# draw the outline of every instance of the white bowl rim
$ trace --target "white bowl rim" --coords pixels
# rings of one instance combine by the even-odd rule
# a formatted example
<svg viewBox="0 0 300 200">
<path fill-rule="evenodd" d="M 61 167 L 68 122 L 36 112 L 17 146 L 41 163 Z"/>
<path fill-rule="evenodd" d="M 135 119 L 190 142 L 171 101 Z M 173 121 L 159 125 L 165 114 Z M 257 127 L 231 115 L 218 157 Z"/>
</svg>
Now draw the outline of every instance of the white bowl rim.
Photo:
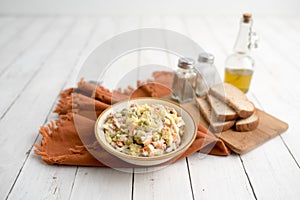
<svg viewBox="0 0 300 200">
<path fill-rule="evenodd" d="M 138 97 L 140 98 L 135 98 L 123 101 L 121 101 L 110 106 L 103 111 L 102 112 L 98 117 L 95 124 L 95 135 L 97 140 L 101 147 L 107 151 L 114 156 L 121 158 L 132 160 L 145 161 L 164 160 L 169 158 L 178 157 L 182 155 L 191 145 L 194 141 L 196 137 L 197 133 L 197 126 L 195 121 L 189 112 L 177 103 L 171 100 L 161 98 L 153 97 Z M 175 105 L 176 107 L 181 109 L 188 114 L 194 126 L 194 132 L 192 137 L 190 141 L 188 141 L 186 145 L 168 153 L 156 156 L 150 157 L 137 156 L 128 154 L 125 153 L 117 150 L 113 147 L 112 146 L 108 147 L 101 139 L 99 135 L 98 128 L 98 124 L 100 120 L 105 113 L 109 111 L 115 106 L 123 103 L 137 100 L 137 101 L 141 100 L 145 100 L 146 99 L 158 101 L 162 101 Z"/>
</svg>

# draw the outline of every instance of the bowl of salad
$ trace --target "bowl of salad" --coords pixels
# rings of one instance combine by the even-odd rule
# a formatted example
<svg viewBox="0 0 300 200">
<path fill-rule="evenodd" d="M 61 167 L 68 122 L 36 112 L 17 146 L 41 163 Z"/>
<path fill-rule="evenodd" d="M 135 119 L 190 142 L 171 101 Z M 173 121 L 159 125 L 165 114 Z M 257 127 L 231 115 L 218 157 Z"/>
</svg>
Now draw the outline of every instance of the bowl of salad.
<svg viewBox="0 0 300 200">
<path fill-rule="evenodd" d="M 184 153 L 193 142 L 196 136 L 197 127 L 191 115 L 185 110 L 177 104 L 171 101 L 157 98 L 138 98 L 132 100 L 120 102 L 115 104 L 103 111 L 96 121 L 95 128 L 95 135 L 100 145 L 111 154 L 121 159 L 126 162 L 136 165 L 143 166 L 153 166 L 158 165 L 180 156 Z"/>
</svg>

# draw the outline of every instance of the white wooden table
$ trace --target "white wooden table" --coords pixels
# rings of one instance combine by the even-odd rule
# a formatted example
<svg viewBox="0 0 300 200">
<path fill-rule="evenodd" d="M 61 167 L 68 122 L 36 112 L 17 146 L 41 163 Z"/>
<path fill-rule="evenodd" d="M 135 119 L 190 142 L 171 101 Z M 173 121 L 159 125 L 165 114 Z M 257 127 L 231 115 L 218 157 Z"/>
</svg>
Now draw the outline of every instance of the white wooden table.
<svg viewBox="0 0 300 200">
<path fill-rule="evenodd" d="M 39 127 L 55 116 L 51 112 L 56 103 L 59 93 L 62 89 L 73 85 L 81 65 L 92 50 L 102 42 L 121 32 L 143 27 L 165 28 L 179 32 L 191 38 L 201 45 L 205 50 L 214 54 L 216 58 L 216 65 L 222 76 L 225 57 L 230 53 L 238 31 L 239 18 L 235 16 L 206 17 L 202 16 L 146 16 L 90 17 L 48 16 L 44 17 L 20 16 L 4 16 L 0 16 L 0 178 L 0 199 L 153 199 L 300 199 L 300 122 L 300 63 L 299 56 L 300 36 L 300 17 L 281 18 L 274 16 L 255 16 L 255 27 L 261 39 L 257 53 L 255 74 L 248 96 L 258 107 L 288 123 L 289 127 L 288 131 L 245 155 L 232 155 L 227 157 L 207 156 L 198 153 L 158 171 L 147 173 L 124 173 L 108 168 L 65 166 L 50 166 L 42 162 L 40 158 L 34 154 L 32 145 L 42 139 L 38 134 Z M 119 64 L 129 63 L 132 65 L 141 64 L 150 57 L 170 65 L 174 64 L 172 59 L 159 55 L 154 55 L 150 54 L 131 55 Z"/>
</svg>

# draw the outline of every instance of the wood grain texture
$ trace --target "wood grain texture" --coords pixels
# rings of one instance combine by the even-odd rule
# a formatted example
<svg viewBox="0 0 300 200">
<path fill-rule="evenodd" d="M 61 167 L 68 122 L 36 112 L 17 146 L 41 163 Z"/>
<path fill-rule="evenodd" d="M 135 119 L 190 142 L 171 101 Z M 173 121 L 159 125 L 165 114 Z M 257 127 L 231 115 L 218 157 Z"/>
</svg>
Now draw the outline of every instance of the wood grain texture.
<svg viewBox="0 0 300 200">
<path fill-rule="evenodd" d="M 222 133 L 217 133 L 218 137 L 224 141 L 229 148 L 238 154 L 242 154 L 246 153 L 259 146 L 271 139 L 285 132 L 288 128 L 288 124 L 277 118 L 261 110 L 257 109 L 257 114 L 259 118 L 259 122 L 258 126 L 255 130 L 246 132 L 242 132 L 236 131 L 233 128 L 226 131 L 220 132 Z M 183 104 L 183 107 L 190 113 L 191 113 L 195 121 L 204 125 L 208 128 L 210 128 L 209 125 L 200 111 L 197 104 L 194 101 Z"/>
<path fill-rule="evenodd" d="M 79 57 L 90 36 L 90 32 L 94 24 L 91 20 L 81 19 L 70 27 L 67 27 L 67 30 L 61 29 L 61 34 L 64 35 L 63 39 L 56 48 L 54 53 L 51 57 L 47 59 L 45 66 L 32 80 L 24 92 L 19 98 L 1 122 L 0 126 L 4 129 L 6 133 L 1 142 L 6 140 L 13 141 L 13 145 L 8 146 L 4 145 L 0 146 L 6 151 L 9 150 L 9 153 L 2 159 L 7 159 L 6 156 L 15 158 L 5 162 L 5 173 L 1 174 L 7 182 L 6 186 L 1 188 L 0 195 L 11 195 L 12 199 L 21 197 L 26 194 L 29 200 L 38 198 L 45 188 L 49 188 L 53 186 L 58 188 L 62 187 L 62 191 L 56 193 L 46 190 L 51 193 L 43 194 L 52 198 L 59 198 L 59 196 L 67 197 L 70 192 L 73 178 L 68 174 L 75 174 L 75 167 L 69 168 L 68 173 L 61 173 L 57 171 L 64 171 L 63 167 L 53 168 L 49 173 L 44 176 L 42 170 L 33 170 L 31 160 L 37 158 L 33 155 L 32 146 L 38 135 L 38 127 L 44 123 L 54 104 L 58 94 L 64 85 L 65 81 Z M 11 129 L 11 124 L 15 121 L 24 121 L 18 127 Z M 27 179 L 28 176 L 37 181 L 33 182 L 24 185 L 23 179 Z M 55 174 L 62 174 L 57 178 L 63 182 L 57 182 L 56 180 L 49 177 L 51 173 L 55 176 Z M 39 166 L 41 167 L 45 165 L 39 160 Z M 33 187 L 37 191 L 28 193 L 28 191 L 32 191 Z M 13 185 L 15 190 L 9 190 Z M 24 136 L 22 137 L 17 137 L 17 134 Z M 43 181 L 48 178 L 50 181 Z M 16 112 L 21 114 L 16 116 Z M 40 183 L 35 185 L 36 182 Z"/>
<path fill-rule="evenodd" d="M 281 190 L 280 188 L 284 185 L 292 188 L 294 183 L 299 181 L 299 176 L 295 174 L 295 171 L 299 170 L 299 168 L 294 161 L 292 156 L 280 137 L 277 137 L 269 142 L 240 157 L 244 169 L 250 184 L 254 195 L 259 198 L 263 198 L 281 196 L 295 196 L 299 194 L 296 189 L 292 194 L 289 190 Z M 287 132 L 283 136 L 290 133 L 292 125 L 290 121 L 285 118 L 286 115 L 291 116 L 295 116 L 295 109 L 285 107 L 289 105 L 282 102 L 282 98 L 290 99 L 289 102 L 293 102 L 288 96 L 284 95 L 284 91 L 278 92 L 281 87 L 276 87 L 281 83 L 275 78 L 271 78 L 273 73 L 275 73 L 275 66 L 279 67 L 282 71 L 281 73 L 284 74 L 287 68 L 282 68 L 282 65 L 275 64 L 269 66 L 272 70 L 265 71 L 265 67 L 257 63 L 256 70 L 250 91 L 254 91 L 255 98 L 260 100 L 263 99 L 262 105 L 265 110 L 268 107 L 267 111 L 285 121 L 291 125 Z M 211 17 L 209 18 L 205 18 L 205 24 L 199 27 L 205 27 L 212 32 L 209 34 L 211 35 L 210 44 L 216 44 L 216 56 L 223 58 L 220 66 L 224 66 L 224 61 L 226 57 L 231 51 L 231 49 L 237 34 L 239 21 L 237 19 L 228 17 L 230 23 L 217 23 L 221 21 L 224 22 L 225 18 Z M 270 54 L 267 58 L 271 60 L 281 58 L 280 54 L 275 57 L 270 55 L 276 54 L 276 50 L 272 48 L 268 50 L 260 50 L 260 54 L 266 52 Z M 270 170 L 273 172 L 264 174 L 260 172 L 261 170 L 266 171 Z M 281 162 L 286 163 L 285 166 L 281 165 L 276 165 L 277 162 Z M 277 184 L 268 185 L 269 181 L 277 182 Z M 272 112 L 277 109 L 282 111 L 277 113 Z M 280 152 L 281 156 L 279 158 L 275 152 Z M 280 175 L 283 171 L 287 176 L 285 177 Z M 293 114 L 285 112 L 287 109 L 294 113 Z M 260 168 L 256 169 L 257 162 L 260 164 Z M 262 24 L 265 28 L 269 28 L 267 24 Z M 285 77 L 281 84 L 288 80 Z M 282 191 L 275 194 L 271 191 Z M 256 106 L 258 106 L 257 102 L 254 102 Z M 260 179 L 263 175 L 264 179 Z M 256 23 L 260 20 L 256 20 Z M 295 151 L 296 154 L 299 151 Z M 223 75 L 223 70 L 221 72 Z"/>
<path fill-rule="evenodd" d="M 290 149 L 290 144 L 281 139 L 286 135 L 294 137 L 294 140 L 298 141 L 296 134 L 289 134 L 295 132 L 291 128 L 298 127 L 295 120 L 294 123 L 286 117 L 290 116 L 292 120 L 297 116 L 296 111 L 295 99 L 290 96 L 289 89 L 283 85 L 293 85 L 288 83 L 296 79 L 290 79 L 285 75 L 292 67 L 285 68 L 281 66 L 290 66 L 285 64 L 283 65 L 278 62 L 279 60 L 289 62 L 285 59 L 277 52 L 278 45 L 271 48 L 267 43 L 277 41 L 268 38 L 275 34 L 281 34 L 273 32 L 263 37 L 264 30 L 269 28 L 267 23 L 262 22 L 263 17 L 255 20 L 255 28 L 259 31 L 261 38 L 260 47 L 255 54 L 257 63 L 256 64 L 255 73 L 251 84 L 250 91 L 256 99 L 255 105 L 275 116 L 279 116 L 290 125 L 289 129 L 283 134 L 264 144 L 248 153 L 241 156 L 240 157 L 243 162 L 243 165 L 251 183 L 252 188 L 257 198 L 265 199 L 272 198 L 285 198 L 289 197 L 292 199 L 299 195 L 299 191 L 287 189 L 293 187 L 297 181 L 299 185 L 299 171 L 299 166 L 294 156 L 300 151 Z M 216 38 L 219 42 L 220 47 L 230 49 L 230 43 L 228 40 L 234 32 L 226 27 L 237 27 L 238 21 L 231 18 L 227 18 L 226 22 L 218 27 L 213 29 Z M 282 75 L 282 81 L 278 81 L 274 76 L 278 69 Z M 299 145 L 294 145 L 295 149 L 298 149 Z M 263 40 L 270 40 L 268 42 Z M 236 36 L 231 37 L 235 38 Z"/>
<path fill-rule="evenodd" d="M 234 199 L 255 199 L 255 195 L 251 188 L 251 183 L 248 178 L 239 157 L 238 156 L 222 158 L 199 153 L 188 158 L 192 185 L 195 199 L 219 199 L 223 198 Z M 225 55 L 222 49 L 217 42 L 211 28 L 214 24 L 208 24 L 205 18 L 197 16 L 199 17 L 183 17 L 183 19 L 173 17 L 172 22 L 168 21 L 169 27 L 176 31 L 178 30 L 192 39 L 202 46 L 204 44 L 203 48 L 216 56 L 215 62 L 221 76 L 223 72 L 223 59 L 225 59 Z M 195 101 L 194 103 L 185 108 L 190 110 L 197 111 L 197 105 Z M 199 112 L 194 112 L 192 115 L 196 121 L 200 121 L 201 116 Z M 216 20 L 213 22 L 217 23 L 222 20 Z M 175 24 L 182 24 L 179 26 Z"/>
<path fill-rule="evenodd" d="M 251 187 L 249 183 L 242 164 L 238 155 L 232 155 L 228 157 L 211 156 L 204 154 L 199 153 L 193 155 L 189 157 L 189 165 L 191 176 L 191 180 L 193 184 L 193 190 L 195 199 L 237 199 L 235 200 L 244 199 L 255 199 Z"/>
<path fill-rule="evenodd" d="M 11 23 L 4 23 L 0 30 L 0 48 L 2 48 L 11 45 L 11 42 L 12 44 L 14 40 L 17 40 L 20 35 L 21 34 L 29 28 L 32 23 L 33 23 L 34 19 L 33 17 L 26 17 L 24 18 L 16 18 L 16 19 L 11 21 Z"/>
<path fill-rule="evenodd" d="M 133 199 L 171 199 L 169 198 L 178 199 L 192 199 L 193 197 L 191 185 L 189 178 L 189 172 L 187 164 L 185 159 L 175 163 L 168 166 L 157 168 L 153 168 L 141 170 L 135 169 L 133 191 Z M 168 54 L 163 51 L 148 50 L 144 50 L 140 52 L 140 57 L 139 62 L 140 66 L 143 66 L 151 64 L 156 64 L 167 67 L 171 65 L 168 58 Z M 161 18 L 157 17 L 156 18 L 144 17 L 141 22 L 142 27 L 158 27 L 158 28 L 163 26 L 163 22 Z M 153 68 L 141 71 L 139 78 L 150 78 Z M 143 41 L 144 40 L 149 41 L 149 36 L 142 35 L 141 37 Z M 163 36 L 158 38 L 163 39 Z"/>
<path fill-rule="evenodd" d="M 20 33 L 16 39 L 5 48 L 1 48 L 2 52 L 0 55 L 0 65 L 3 69 L 0 73 L 0 88 L 1 92 L 0 97 L 2 100 L 0 107 L 0 118 L 2 118 L 5 114 L 11 105 L 22 91 L 26 85 L 31 79 L 40 67 L 45 58 L 53 50 L 53 46 L 55 46 L 59 40 L 60 34 L 55 34 L 59 26 L 57 25 L 54 27 L 49 25 L 54 18 L 44 18 L 46 19 L 35 20 L 35 22 L 29 26 L 26 31 Z M 54 41 L 51 43 L 46 41 L 50 39 L 50 38 Z M 11 88 L 8 90 L 4 90 L 9 86 Z M 48 29 L 49 33 L 45 34 Z"/>
<path fill-rule="evenodd" d="M 132 177 L 132 173 L 127 173 L 108 168 L 80 167 L 77 172 L 76 177 L 74 181 L 74 184 L 70 198 L 75 200 L 80 199 L 87 199 L 91 200 L 106 199 L 131 199 Z"/>
<path fill-rule="evenodd" d="M 261 145 L 274 137 L 275 137 L 284 132 L 288 129 L 288 124 L 278 119 L 273 116 L 268 114 L 261 110 L 257 110 L 257 114 L 259 118 L 259 122 L 258 126 L 255 130 L 246 132 L 241 132 L 235 131 L 231 129 L 220 133 L 220 137 L 226 144 L 232 150 L 236 153 L 240 154 L 244 154 L 257 147 Z"/>
<path fill-rule="evenodd" d="M 133 173 L 124 173 L 109 169 L 66 166 L 50 166 L 45 164 L 33 154 L 32 144 L 41 140 L 37 135 L 38 127 L 56 116 L 51 113 L 59 92 L 64 88 L 75 85 L 82 64 L 93 49 L 106 40 L 119 33 L 142 27 L 166 28 L 183 34 L 191 38 L 207 51 L 215 54 L 215 63 L 221 77 L 223 77 L 225 57 L 230 53 L 238 32 L 239 20 L 238 16 L 201 16 L 197 15 L 167 16 L 128 16 L 74 17 L 52 16 L 41 17 L 37 16 L 11 16 L 0 16 L 0 104 L 0 137 L 0 148 L 2 155 L 0 159 L 0 177 L 4 184 L 0 188 L 0 199 L 77 199 L 81 198 L 100 199 L 156 199 L 161 197 L 176 199 L 298 199 L 300 195 L 298 188 L 300 181 L 300 176 L 299 113 L 300 92 L 299 87 L 300 66 L 298 62 L 300 25 L 300 17 L 254 16 L 254 25 L 260 36 L 259 48 L 255 54 L 256 66 L 248 97 L 260 109 L 288 123 L 290 127 L 286 132 L 243 155 L 234 154 L 227 157 L 209 156 L 205 154 L 196 153 L 188 158 L 163 169 L 146 173 L 137 170 Z M 117 68 L 127 66 L 120 70 L 111 72 L 120 76 L 135 65 L 145 65 L 151 63 L 158 63 L 176 68 L 177 57 L 149 51 L 145 51 L 121 59 L 115 63 Z M 137 78 L 147 78 L 151 70 L 137 74 Z M 111 85 L 116 81 L 108 79 Z M 274 126 L 270 123 L 268 129 Z"/>
<path fill-rule="evenodd" d="M 171 199 L 169 198 L 176 199 L 193 199 L 192 189 L 190 183 L 188 174 L 188 170 L 185 159 L 179 161 L 168 166 L 156 169 L 148 169 L 148 171 L 142 171 L 135 173 L 134 179 L 133 198 L 136 199 L 143 199 L 147 200 L 156 199 Z"/>
<path fill-rule="evenodd" d="M 0 73 L 1 76 L 5 75 L 5 73 L 15 62 L 17 60 L 25 53 L 27 49 L 28 49 L 39 40 L 41 36 L 45 33 L 51 22 L 53 22 L 54 17 L 48 17 L 44 18 L 26 18 L 22 20 L 21 27 L 17 26 L 12 29 L 15 33 L 8 36 L 12 39 L 6 41 L 3 45 L 0 51 L 1 51 L 0 58 L 1 58 Z M 16 25 L 20 25 L 17 22 Z M 24 24 L 22 23 L 27 22 Z"/>
<path fill-rule="evenodd" d="M 6 28 L 4 29 L 8 28 L 9 24 L 11 24 L 14 22 L 12 21 L 16 19 L 16 17 L 12 16 L 1 16 L 0 21 L 0 32 L 2 28 Z"/>
<path fill-rule="evenodd" d="M 119 170 L 108 168 L 98 169 L 100 168 L 86 167 L 77 167 L 77 172 L 74 178 L 73 186 L 70 192 L 70 199 L 80 199 L 84 198 L 91 199 L 130 199 L 132 195 L 132 187 L 133 169 L 128 169 L 124 170 L 120 169 Z M 85 54 L 89 55 L 90 51 L 95 49 L 100 44 L 106 40 L 109 39 L 120 31 L 125 31 L 138 26 L 138 19 L 124 17 L 123 19 L 119 20 L 109 17 L 100 17 L 98 20 L 94 34 L 92 35 L 89 43 L 86 48 Z M 132 66 L 137 65 L 138 61 L 137 54 L 118 60 L 112 66 L 115 70 L 121 67 L 122 69 L 118 71 L 114 71 L 113 74 L 118 75 L 122 75 L 122 72 L 130 70 Z M 110 89 L 114 88 L 115 81 L 117 81 L 118 76 L 114 76 L 111 80 L 106 79 L 106 83 Z M 77 70 L 80 70 L 81 65 L 78 65 L 71 75 L 69 80 L 74 80 L 75 80 L 78 75 Z M 75 86 L 76 81 L 72 84 L 67 82 L 67 85 Z M 107 27 L 104 32 L 103 27 Z M 108 79 L 110 76 L 107 76 Z"/>
</svg>

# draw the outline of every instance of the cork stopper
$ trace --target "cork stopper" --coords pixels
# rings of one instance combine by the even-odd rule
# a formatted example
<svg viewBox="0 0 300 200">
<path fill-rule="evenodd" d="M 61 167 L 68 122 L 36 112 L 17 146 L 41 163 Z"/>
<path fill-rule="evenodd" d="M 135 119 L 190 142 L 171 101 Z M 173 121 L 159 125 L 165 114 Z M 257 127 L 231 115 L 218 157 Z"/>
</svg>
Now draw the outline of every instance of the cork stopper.
<svg viewBox="0 0 300 200">
<path fill-rule="evenodd" d="M 252 15 L 249 13 L 244 13 L 243 16 L 243 22 L 245 23 L 249 23 L 251 21 Z"/>
</svg>

